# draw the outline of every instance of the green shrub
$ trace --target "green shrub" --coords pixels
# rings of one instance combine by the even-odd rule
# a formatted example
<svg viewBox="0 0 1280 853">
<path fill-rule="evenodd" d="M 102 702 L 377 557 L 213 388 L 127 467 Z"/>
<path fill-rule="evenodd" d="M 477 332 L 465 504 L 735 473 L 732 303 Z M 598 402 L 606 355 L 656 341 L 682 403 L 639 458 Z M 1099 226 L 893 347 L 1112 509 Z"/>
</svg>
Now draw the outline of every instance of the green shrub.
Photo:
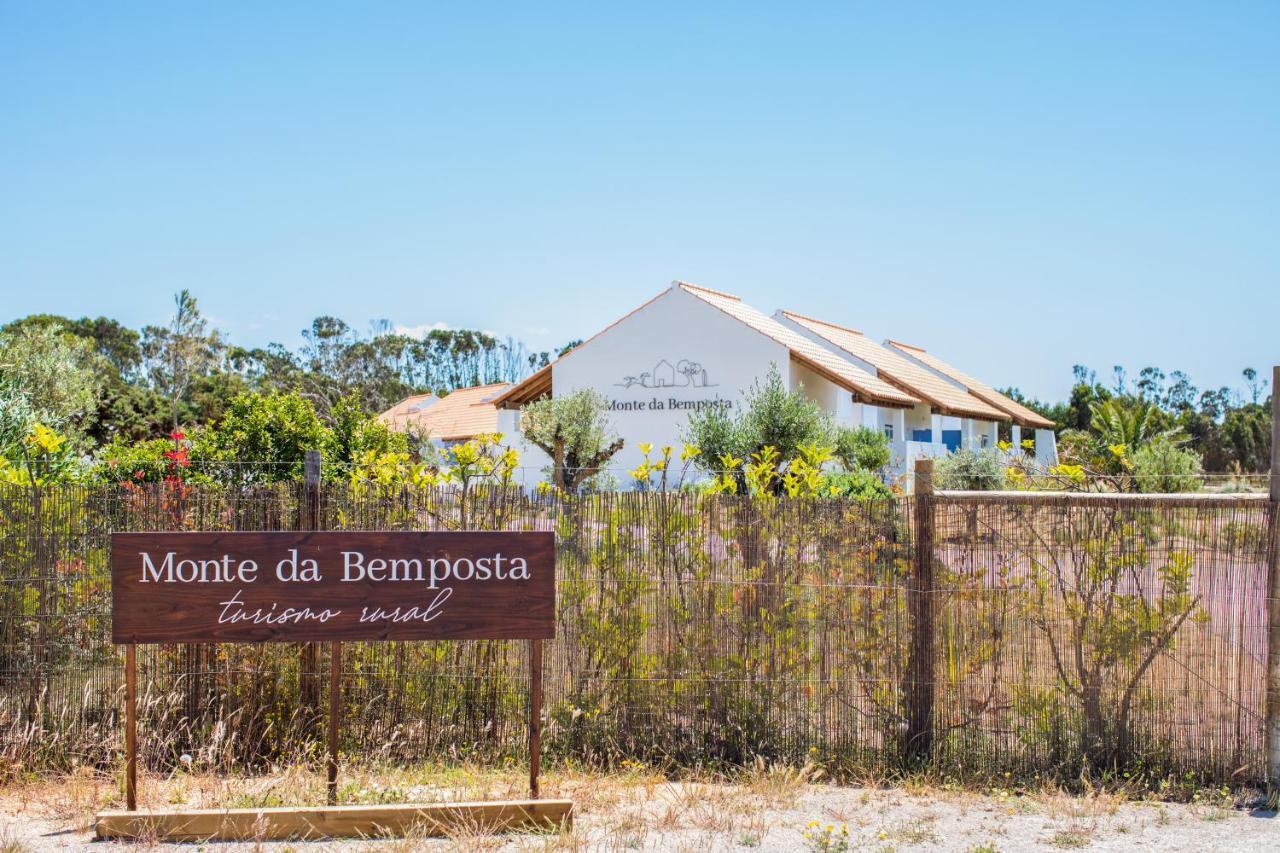
<svg viewBox="0 0 1280 853">
<path fill-rule="evenodd" d="M 866 500 L 885 499 L 893 497 L 892 491 L 877 475 L 869 471 L 860 469 L 833 473 L 826 476 L 825 485 L 831 489 L 832 496 Z"/>
<path fill-rule="evenodd" d="M 232 399 L 222 420 L 197 435 L 192 450 L 192 458 L 223 464 L 216 469 L 219 478 L 238 483 L 269 482 L 296 479 L 302 476 L 305 451 L 323 449 L 329 444 L 331 433 L 321 420 L 311 402 L 297 393 L 241 394 Z"/>
<path fill-rule="evenodd" d="M 888 438 L 884 433 L 864 426 L 854 428 L 840 427 L 836 430 L 834 455 L 846 471 L 862 470 L 867 471 L 878 471 L 889 464 L 891 455 Z"/>
<path fill-rule="evenodd" d="M 1146 493 L 1168 493 L 1196 491 L 1200 489 L 1202 468 L 1200 456 L 1193 451 L 1179 447 L 1171 441 L 1161 439 L 1149 443 L 1137 449 L 1132 456 L 1133 473 L 1138 491 Z"/>
<path fill-rule="evenodd" d="M 743 407 L 734 414 L 718 407 L 710 407 L 691 415 L 683 436 L 686 441 L 700 450 L 696 463 L 705 473 L 716 475 L 723 470 L 725 457 L 729 456 L 742 460 L 750 460 L 768 446 L 777 451 L 780 465 L 796 459 L 802 446 L 830 446 L 834 440 L 834 430 L 829 415 L 816 403 L 805 396 L 801 390 L 791 391 L 786 388 L 776 367 L 771 365 L 763 382 L 757 382 L 746 392 Z"/>
<path fill-rule="evenodd" d="M 323 448 L 326 462 L 339 463 L 353 463 L 370 451 L 379 454 L 408 452 L 407 434 L 392 431 L 383 423 L 365 413 L 354 394 L 340 399 L 332 408 L 327 445 Z M 336 465 L 332 470 L 344 475 Z"/>
<path fill-rule="evenodd" d="M 995 449 L 975 450 L 963 448 L 935 460 L 935 484 L 938 489 L 983 491 L 1003 489 L 1005 485 L 1004 463 Z"/>
<path fill-rule="evenodd" d="M 98 450 L 92 470 L 93 479 L 106 483 L 131 482 L 160 482 L 169 470 L 165 454 L 175 448 L 174 440 L 167 438 L 157 438 L 134 442 L 118 438 Z"/>
</svg>

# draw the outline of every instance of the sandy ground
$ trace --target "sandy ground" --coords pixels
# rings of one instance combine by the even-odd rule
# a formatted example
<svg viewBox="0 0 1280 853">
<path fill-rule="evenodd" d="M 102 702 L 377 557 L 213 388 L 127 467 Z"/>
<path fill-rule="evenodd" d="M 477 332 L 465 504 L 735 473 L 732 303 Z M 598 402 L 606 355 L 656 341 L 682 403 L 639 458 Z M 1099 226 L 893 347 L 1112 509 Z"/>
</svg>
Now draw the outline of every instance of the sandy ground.
<svg viewBox="0 0 1280 853">
<path fill-rule="evenodd" d="M 1073 796 L 1052 791 L 1021 795 L 1007 792 L 978 793 L 933 787 L 890 788 L 820 785 L 793 770 L 761 769 L 729 782 L 671 782 L 643 772 L 604 776 L 550 774 L 544 784 L 546 796 L 574 798 L 578 816 L 571 830 L 545 834 L 488 836 L 462 830 L 449 838 L 311 842 L 164 844 L 140 841 L 129 848 L 184 851 L 321 851 L 340 850 L 669 851 L 975 851 L 1075 850 L 1280 851 L 1280 817 L 1236 807 L 1226 794 L 1201 795 L 1191 804 L 1125 800 L 1112 795 Z M 108 780 L 75 777 L 8 787 L 0 794 L 0 852 L 114 848 L 124 844 L 92 841 L 92 816 L 99 808 L 118 807 L 118 788 Z M 144 807 L 276 805 L 283 799 L 310 804 L 320 792 L 313 778 L 281 776 L 238 781 L 192 776 L 146 781 Z M 388 779 L 385 772 L 350 781 L 344 789 L 345 801 L 430 801 L 521 796 L 519 775 L 484 773 L 462 777 L 450 770 L 444 778 L 409 777 Z"/>
</svg>

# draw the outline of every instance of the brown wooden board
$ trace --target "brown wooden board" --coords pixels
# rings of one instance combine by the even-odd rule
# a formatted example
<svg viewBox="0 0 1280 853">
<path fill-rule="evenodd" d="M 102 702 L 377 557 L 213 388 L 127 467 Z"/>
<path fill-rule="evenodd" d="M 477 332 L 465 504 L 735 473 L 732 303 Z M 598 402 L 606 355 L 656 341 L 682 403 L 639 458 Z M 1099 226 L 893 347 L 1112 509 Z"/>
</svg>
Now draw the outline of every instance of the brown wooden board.
<svg viewBox="0 0 1280 853">
<path fill-rule="evenodd" d="M 492 802 L 465 802 L 416 805 L 354 805 L 306 808 L 286 807 L 128 812 L 104 812 L 97 815 L 95 829 L 99 839 L 143 839 L 163 841 L 258 841 L 355 837 L 370 839 L 393 836 L 440 836 L 482 832 L 567 830 L 573 823 L 573 802 L 559 799 Z"/>
<path fill-rule="evenodd" d="M 113 641 L 119 643 L 292 642 L 315 640 L 529 639 L 555 637 L 555 546 L 552 532 L 290 532 L 177 532 L 113 533 L 112 538 Z"/>
</svg>

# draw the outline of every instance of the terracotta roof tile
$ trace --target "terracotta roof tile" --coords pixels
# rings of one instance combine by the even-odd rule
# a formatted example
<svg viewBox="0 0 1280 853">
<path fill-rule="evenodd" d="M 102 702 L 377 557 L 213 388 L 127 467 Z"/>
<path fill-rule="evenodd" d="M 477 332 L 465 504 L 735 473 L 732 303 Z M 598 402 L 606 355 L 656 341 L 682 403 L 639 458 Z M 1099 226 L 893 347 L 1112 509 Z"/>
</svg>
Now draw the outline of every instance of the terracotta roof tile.
<svg viewBox="0 0 1280 853">
<path fill-rule="evenodd" d="M 871 340 L 855 330 L 783 310 L 782 315 L 843 351 L 860 359 L 876 369 L 877 376 L 927 402 L 940 413 L 993 421 L 1009 420 L 1007 413 L 919 365 L 895 351 Z"/>
<path fill-rule="evenodd" d="M 508 388 L 507 382 L 486 385 L 457 389 L 433 402 L 426 400 L 432 395 L 423 395 L 407 398 L 380 415 L 378 419 L 396 431 L 406 431 L 411 428 L 434 439 L 450 441 L 468 439 L 480 434 L 497 432 L 498 410 L 493 398 Z M 415 409 L 414 400 L 428 401 L 428 405 Z"/>
<path fill-rule="evenodd" d="M 921 401 L 916 397 L 876 377 L 754 308 L 746 305 L 739 298 L 680 282 L 676 282 L 680 287 L 696 297 L 705 301 L 758 332 L 787 347 L 793 358 L 827 377 L 837 384 L 857 394 L 867 402 L 909 407 Z"/>
<path fill-rule="evenodd" d="M 898 341 L 888 340 L 886 345 L 899 351 L 933 370 L 945 375 L 962 384 L 974 395 L 1004 412 L 1014 421 L 1022 425 L 1043 428 L 1053 428 L 1053 422 L 997 391 L 991 386 L 961 371 L 926 351 L 925 349 Z"/>
</svg>

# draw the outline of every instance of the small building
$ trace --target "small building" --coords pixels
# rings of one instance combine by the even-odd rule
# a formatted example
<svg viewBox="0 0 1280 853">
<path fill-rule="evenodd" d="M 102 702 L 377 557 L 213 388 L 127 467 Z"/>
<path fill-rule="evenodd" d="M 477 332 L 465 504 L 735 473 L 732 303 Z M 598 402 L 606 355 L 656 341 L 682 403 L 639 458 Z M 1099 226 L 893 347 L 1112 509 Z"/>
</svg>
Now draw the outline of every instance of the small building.
<svg viewBox="0 0 1280 853">
<path fill-rule="evenodd" d="M 626 443 L 610 466 L 620 484 L 643 457 L 639 444 L 680 446 L 690 413 L 713 406 L 733 411 L 742 408 L 746 393 L 775 367 L 788 389 L 799 390 L 829 413 L 838 425 L 871 427 L 890 437 L 894 470 L 904 471 L 916 457 L 941 455 L 961 447 L 994 447 L 1000 421 L 1037 429 L 1037 449 L 1046 445 L 1045 459 L 1056 458 L 1050 423 L 987 386 L 962 374 L 919 350 L 890 342 L 877 343 L 849 328 L 782 310 L 771 317 L 727 293 L 678 281 L 540 370 L 491 398 L 498 409 L 498 432 L 519 437 L 519 408 L 537 399 L 591 388 L 606 400 L 612 427 Z M 526 445 L 521 447 L 527 476 L 551 463 L 539 449 Z"/>
<path fill-rule="evenodd" d="M 509 388 L 509 383 L 492 384 L 456 389 L 442 398 L 432 394 L 415 395 L 406 398 L 378 416 L 378 420 L 394 430 L 428 438 L 438 445 L 445 446 L 466 441 L 479 435 L 498 432 L 499 411 L 493 402 L 494 398 Z"/>
</svg>

